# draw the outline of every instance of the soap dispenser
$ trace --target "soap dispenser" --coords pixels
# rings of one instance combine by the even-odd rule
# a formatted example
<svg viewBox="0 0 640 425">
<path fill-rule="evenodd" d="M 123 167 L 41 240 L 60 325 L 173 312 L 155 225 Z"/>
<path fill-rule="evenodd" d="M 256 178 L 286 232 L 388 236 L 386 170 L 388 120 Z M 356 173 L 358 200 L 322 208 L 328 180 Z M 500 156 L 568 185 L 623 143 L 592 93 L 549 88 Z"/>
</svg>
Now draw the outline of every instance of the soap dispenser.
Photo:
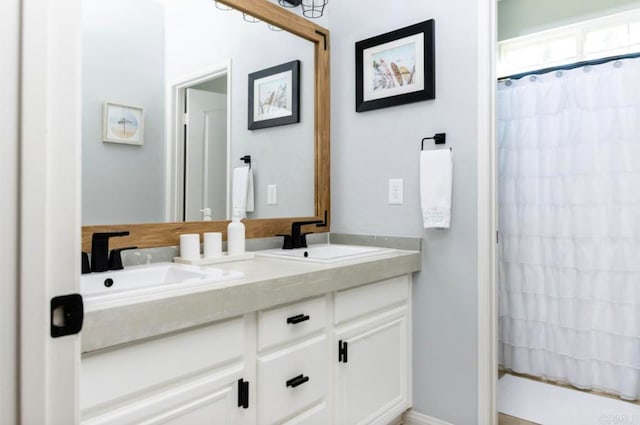
<svg viewBox="0 0 640 425">
<path fill-rule="evenodd" d="M 212 221 L 211 210 L 211 208 L 205 208 L 200 210 L 203 216 L 203 221 Z"/>
<path fill-rule="evenodd" d="M 241 211 L 238 209 L 234 209 L 231 223 L 229 223 L 227 230 L 227 245 L 228 255 L 230 256 L 243 254 L 245 251 L 245 225 L 240 221 L 241 217 Z"/>
</svg>

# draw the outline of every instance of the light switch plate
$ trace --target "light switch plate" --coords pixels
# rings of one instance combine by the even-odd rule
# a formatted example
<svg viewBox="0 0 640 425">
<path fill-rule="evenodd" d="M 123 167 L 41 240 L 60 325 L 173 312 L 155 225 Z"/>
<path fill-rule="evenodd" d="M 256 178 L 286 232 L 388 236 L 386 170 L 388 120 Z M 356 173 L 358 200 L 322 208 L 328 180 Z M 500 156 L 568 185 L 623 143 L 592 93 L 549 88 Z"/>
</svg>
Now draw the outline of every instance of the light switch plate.
<svg viewBox="0 0 640 425">
<path fill-rule="evenodd" d="M 389 179 L 389 190 L 388 203 L 391 205 L 403 205 L 403 179 Z"/>
<path fill-rule="evenodd" d="M 277 185 L 275 184 L 271 184 L 267 185 L 267 204 L 270 205 L 276 205 L 277 203 Z"/>
</svg>

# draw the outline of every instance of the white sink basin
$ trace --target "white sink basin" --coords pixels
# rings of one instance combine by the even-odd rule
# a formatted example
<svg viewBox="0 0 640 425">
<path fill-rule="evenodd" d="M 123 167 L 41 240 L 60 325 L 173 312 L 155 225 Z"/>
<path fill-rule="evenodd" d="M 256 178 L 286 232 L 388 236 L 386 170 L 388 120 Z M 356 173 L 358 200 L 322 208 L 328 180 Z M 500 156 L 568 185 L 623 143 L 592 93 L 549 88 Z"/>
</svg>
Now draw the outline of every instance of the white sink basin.
<svg viewBox="0 0 640 425">
<path fill-rule="evenodd" d="M 385 248 L 334 244 L 322 244 L 320 245 L 312 245 L 306 248 L 290 249 L 272 249 L 260 251 L 256 251 L 256 255 L 261 256 L 310 262 L 321 263 L 335 263 L 380 255 L 390 252 L 390 249 Z"/>
<path fill-rule="evenodd" d="M 127 267 L 122 270 L 93 273 L 81 275 L 80 290 L 86 306 L 90 306 L 105 303 L 127 303 L 133 300 L 140 301 L 141 297 L 157 298 L 177 291 L 182 292 L 221 282 L 226 282 L 244 277 L 244 273 L 211 268 L 205 268 L 168 262 L 157 263 Z"/>
</svg>

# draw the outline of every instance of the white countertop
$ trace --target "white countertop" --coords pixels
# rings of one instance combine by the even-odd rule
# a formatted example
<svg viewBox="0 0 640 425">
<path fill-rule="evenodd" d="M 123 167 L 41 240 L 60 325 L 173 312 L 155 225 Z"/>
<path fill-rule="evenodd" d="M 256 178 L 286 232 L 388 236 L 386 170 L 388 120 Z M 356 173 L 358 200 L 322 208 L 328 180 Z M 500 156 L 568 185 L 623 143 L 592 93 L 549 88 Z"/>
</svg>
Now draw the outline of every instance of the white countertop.
<svg viewBox="0 0 640 425">
<path fill-rule="evenodd" d="M 211 267 L 244 272 L 244 278 L 223 284 L 216 284 L 196 292 L 110 308 L 96 309 L 85 312 L 84 326 L 81 335 L 81 345 L 83 353 L 104 349 L 109 347 L 234 317 L 250 312 L 260 310 L 306 298 L 345 289 L 420 270 L 421 264 L 420 251 L 391 250 L 386 253 L 373 257 L 332 264 L 324 264 L 260 257 L 250 260 L 218 264 Z"/>
</svg>

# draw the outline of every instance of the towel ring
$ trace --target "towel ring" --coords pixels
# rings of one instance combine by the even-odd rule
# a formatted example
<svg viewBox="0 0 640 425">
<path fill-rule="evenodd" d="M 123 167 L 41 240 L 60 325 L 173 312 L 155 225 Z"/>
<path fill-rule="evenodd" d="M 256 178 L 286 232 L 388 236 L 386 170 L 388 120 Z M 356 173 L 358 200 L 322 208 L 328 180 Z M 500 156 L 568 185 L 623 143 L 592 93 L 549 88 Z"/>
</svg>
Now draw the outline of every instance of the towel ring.
<svg viewBox="0 0 640 425">
<path fill-rule="evenodd" d="M 421 150 L 424 150 L 424 141 L 427 140 L 434 140 L 435 144 L 445 144 L 446 142 L 446 133 L 438 133 L 431 137 L 426 137 L 422 139 L 421 144 Z"/>
<path fill-rule="evenodd" d="M 249 164 L 249 168 L 251 168 L 251 156 L 249 155 L 245 155 L 239 159 L 245 163 L 245 164 Z"/>
</svg>

